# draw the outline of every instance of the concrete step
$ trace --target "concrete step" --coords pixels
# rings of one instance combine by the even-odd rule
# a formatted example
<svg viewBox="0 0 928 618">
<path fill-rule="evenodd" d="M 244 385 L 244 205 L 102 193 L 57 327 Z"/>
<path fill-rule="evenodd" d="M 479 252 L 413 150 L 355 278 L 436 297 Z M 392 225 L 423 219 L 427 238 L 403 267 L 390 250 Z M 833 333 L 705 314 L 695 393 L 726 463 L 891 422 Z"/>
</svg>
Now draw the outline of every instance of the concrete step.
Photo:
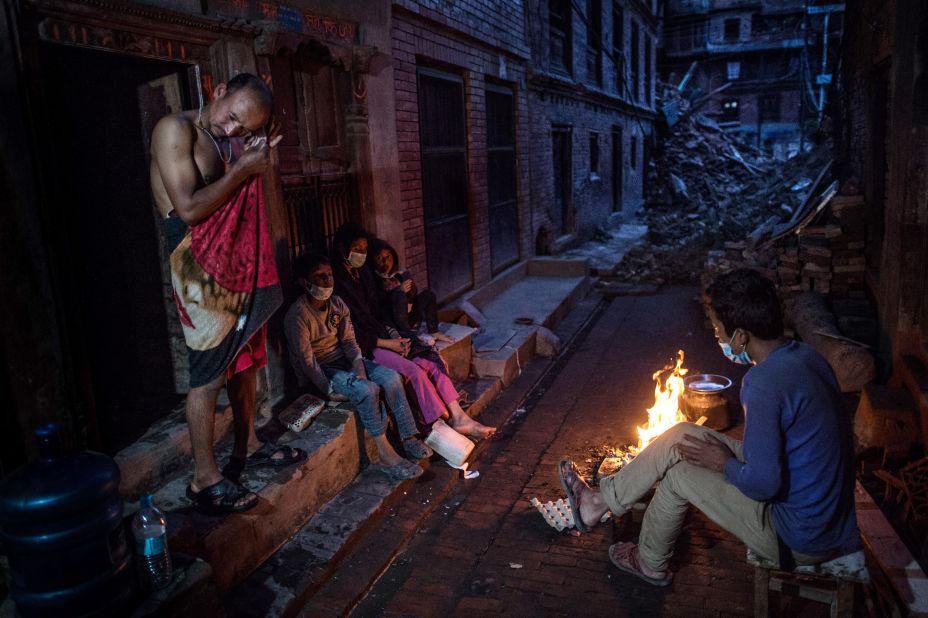
<svg viewBox="0 0 928 618">
<path fill-rule="evenodd" d="M 390 482 L 375 463 L 378 455 L 372 441 L 363 431 L 353 410 L 345 403 L 327 407 L 303 432 L 284 431 L 276 439 L 277 443 L 298 447 L 307 451 L 307 460 L 296 466 L 279 471 L 272 468 L 247 469 L 241 480 L 245 486 L 259 495 L 260 504 L 248 512 L 215 518 L 197 512 L 185 494 L 190 481 L 191 463 L 186 460 L 183 469 L 154 492 L 155 503 L 166 512 L 169 523 L 169 545 L 172 552 L 198 557 L 212 569 L 208 582 L 184 593 L 195 601 L 184 601 L 181 605 L 211 606 L 217 595 L 228 595 L 243 582 L 263 575 L 249 576 L 271 556 L 293 556 L 293 537 L 305 544 L 312 540 L 319 556 L 325 556 L 322 573 L 328 573 L 338 563 L 335 554 L 363 532 L 366 522 L 375 522 L 377 510 L 400 498 L 402 484 Z M 468 413 L 477 417 L 502 390 L 498 379 L 471 379 L 461 385 L 471 401 Z M 153 604 L 155 614 L 180 605 L 177 595 L 171 594 Z M 227 460 L 232 441 L 226 439 L 217 449 L 217 460 L 221 463 Z M 353 524 L 335 513 L 344 508 L 358 514 L 358 520 Z M 129 517 L 139 508 L 136 502 L 127 502 L 124 514 Z M 308 531 L 315 530 L 326 534 L 313 536 Z M 304 584 L 310 587 L 315 580 L 310 577 Z M 330 525 L 335 520 L 343 521 L 338 526 Z"/>
<path fill-rule="evenodd" d="M 482 378 L 494 378 L 500 380 L 503 386 L 509 385 L 519 374 L 522 367 L 529 362 L 534 355 L 537 327 L 530 327 L 520 326 L 511 328 L 513 334 L 501 348 L 495 351 L 479 352 L 474 352 L 473 365 L 475 374 Z"/>
<path fill-rule="evenodd" d="M 163 419 L 153 424 L 140 439 L 118 453 L 114 458 L 121 472 L 120 490 L 123 496 L 132 499 L 137 499 L 143 494 L 155 488 L 190 465 L 191 449 L 183 403 Z M 232 420 L 232 408 L 227 405 L 216 412 L 215 418 L 214 436 L 217 443 L 221 442 L 229 432 Z"/>
<path fill-rule="evenodd" d="M 589 260 L 590 274 L 597 276 L 607 275 L 615 271 L 628 251 L 641 243 L 648 230 L 648 226 L 631 223 L 621 223 L 607 230 L 609 238 L 605 240 L 591 240 L 578 247 L 560 253 L 557 257 L 561 259 L 584 259 Z"/>
<path fill-rule="evenodd" d="M 447 365 L 450 377 L 457 383 L 466 380 L 471 375 L 473 348 L 472 339 L 477 329 L 465 325 L 448 323 L 439 323 L 439 330 L 446 335 L 455 340 L 454 343 L 437 342 L 436 346 L 440 355 Z"/>
<path fill-rule="evenodd" d="M 534 258 L 507 271 L 492 283 L 467 297 L 467 301 L 480 312 L 482 332 L 474 335 L 473 372 L 480 377 L 492 377 L 500 379 L 504 386 L 510 384 L 525 364 L 535 355 L 540 344 L 538 337 L 539 327 L 554 330 L 571 309 L 583 299 L 592 287 L 593 279 L 587 276 L 587 262 L 583 260 L 565 260 L 553 258 Z"/>
<path fill-rule="evenodd" d="M 203 558 L 211 566 L 217 589 L 223 594 L 251 573 L 255 567 L 272 554 L 325 503 L 351 483 L 366 465 L 378 458 L 373 443 L 363 432 L 353 410 L 343 404 L 324 410 L 307 429 L 299 433 L 287 431 L 276 440 L 280 444 L 287 444 L 304 449 L 309 455 L 301 464 L 280 470 L 269 467 L 246 470 L 242 478 L 243 484 L 260 497 L 259 505 L 246 512 L 222 517 L 207 516 L 196 511 L 184 493 L 190 481 L 190 467 L 157 490 L 154 495 L 155 503 L 166 512 L 169 522 L 171 550 Z M 226 460 L 230 445 L 226 444 L 218 456 L 220 463 Z M 126 504 L 127 516 L 137 510 L 137 504 Z"/>
<path fill-rule="evenodd" d="M 422 462 L 428 470 L 421 481 L 391 482 L 374 467 L 366 469 L 347 487 L 318 510 L 314 516 L 245 580 L 229 592 L 225 600 L 226 606 L 242 616 L 290 616 L 312 596 L 329 584 L 336 573 L 355 573 L 343 564 L 344 558 L 360 543 L 371 542 L 366 533 L 385 517 L 393 505 L 401 501 L 411 503 L 403 507 L 403 523 L 388 543 L 378 542 L 368 549 L 371 553 L 391 549 L 395 553 L 405 543 L 406 535 L 414 534 L 419 521 L 428 515 L 461 476 L 461 472 L 447 465 L 436 455 L 431 462 Z M 470 394 L 472 402 L 468 411 L 474 417 L 479 416 L 502 389 L 500 380 L 472 379 L 461 387 Z M 480 443 L 469 460 L 474 461 L 485 443 Z M 387 565 L 393 554 L 381 556 Z"/>
</svg>

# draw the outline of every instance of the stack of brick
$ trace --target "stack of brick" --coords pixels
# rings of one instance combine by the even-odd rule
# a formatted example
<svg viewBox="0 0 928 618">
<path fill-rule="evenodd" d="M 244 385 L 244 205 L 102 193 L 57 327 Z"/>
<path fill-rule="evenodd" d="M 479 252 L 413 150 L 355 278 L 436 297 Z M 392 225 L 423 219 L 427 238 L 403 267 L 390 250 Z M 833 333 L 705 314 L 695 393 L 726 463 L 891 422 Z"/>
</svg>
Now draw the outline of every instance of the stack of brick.
<svg viewBox="0 0 928 618">
<path fill-rule="evenodd" d="M 750 248 L 748 241 L 726 242 L 723 250 L 709 252 L 706 271 L 708 277 L 742 267 L 749 267 L 759 271 L 777 283 L 782 297 L 789 298 L 808 291 L 818 292 L 830 298 L 862 299 L 866 297 L 864 283 L 866 264 L 864 253 L 866 230 L 864 202 L 862 196 L 838 196 L 831 198 L 823 223 L 805 227 L 797 234 L 791 234 L 774 242 L 772 247 L 761 250 Z"/>
</svg>

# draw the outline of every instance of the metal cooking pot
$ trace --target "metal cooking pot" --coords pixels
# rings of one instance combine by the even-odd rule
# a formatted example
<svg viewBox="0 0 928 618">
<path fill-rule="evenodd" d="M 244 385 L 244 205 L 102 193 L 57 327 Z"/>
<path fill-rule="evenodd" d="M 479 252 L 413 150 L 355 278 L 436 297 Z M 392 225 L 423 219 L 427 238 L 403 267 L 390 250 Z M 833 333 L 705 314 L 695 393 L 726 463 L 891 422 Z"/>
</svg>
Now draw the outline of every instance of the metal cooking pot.
<svg viewBox="0 0 928 618">
<path fill-rule="evenodd" d="M 727 393 L 732 384 L 731 380 L 724 376 L 713 374 L 696 374 L 684 377 L 683 411 L 689 421 L 695 422 L 704 415 L 707 419 L 705 426 L 715 430 L 723 430 L 731 425 L 731 417 L 728 405 Z"/>
</svg>

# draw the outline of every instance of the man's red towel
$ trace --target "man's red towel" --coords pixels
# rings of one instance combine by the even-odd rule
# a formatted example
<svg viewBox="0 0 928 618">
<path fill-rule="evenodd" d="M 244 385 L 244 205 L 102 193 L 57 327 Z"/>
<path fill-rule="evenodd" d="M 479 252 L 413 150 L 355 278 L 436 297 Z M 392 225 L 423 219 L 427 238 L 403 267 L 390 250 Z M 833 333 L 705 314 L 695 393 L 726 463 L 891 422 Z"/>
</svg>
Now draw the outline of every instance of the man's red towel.
<svg viewBox="0 0 928 618">
<path fill-rule="evenodd" d="M 174 294 L 190 358 L 190 387 L 209 384 L 221 375 L 233 362 L 238 354 L 282 303 L 282 295 L 267 227 L 260 176 L 252 176 L 219 208 L 204 221 L 189 229 L 170 257 Z"/>
</svg>

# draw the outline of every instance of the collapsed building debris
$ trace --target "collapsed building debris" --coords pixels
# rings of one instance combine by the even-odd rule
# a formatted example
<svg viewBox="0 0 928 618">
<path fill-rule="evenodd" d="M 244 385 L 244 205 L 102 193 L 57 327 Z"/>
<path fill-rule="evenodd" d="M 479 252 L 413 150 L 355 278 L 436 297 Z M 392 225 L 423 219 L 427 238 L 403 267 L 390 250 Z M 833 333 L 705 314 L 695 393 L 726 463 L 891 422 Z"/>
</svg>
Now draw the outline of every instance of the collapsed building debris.
<svg viewBox="0 0 928 618">
<path fill-rule="evenodd" d="M 646 243 L 629 252 L 613 273 L 613 285 L 646 284 L 705 284 L 720 273 L 746 266 L 760 271 L 776 283 L 784 300 L 810 291 L 824 295 L 834 314 L 837 328 L 825 335 L 815 334 L 817 341 L 842 337 L 873 346 L 878 335 L 875 313 L 865 294 L 866 254 L 866 210 L 863 197 L 856 194 L 856 183 L 848 182 L 840 188 L 831 179 L 831 146 L 826 142 L 811 146 L 787 161 L 776 161 L 719 128 L 717 124 L 699 114 L 674 88 L 664 87 L 664 108 L 668 100 L 677 115 L 650 163 L 647 201 L 639 216 L 649 229 Z M 873 373 L 872 363 L 847 380 L 859 390 L 862 378 Z"/>
<path fill-rule="evenodd" d="M 815 147 L 785 162 L 776 161 L 731 134 L 725 132 L 713 121 L 696 112 L 674 88 L 664 86 L 663 107 L 670 101 L 679 114 L 649 163 L 646 202 L 640 216 L 649 228 L 647 243 L 629 253 L 614 274 L 618 280 L 633 283 L 697 283 L 708 251 L 722 249 L 725 241 L 742 241 L 764 223 L 770 227 L 789 220 L 807 201 L 814 178 L 830 159 L 829 149 L 824 145 Z"/>
</svg>

